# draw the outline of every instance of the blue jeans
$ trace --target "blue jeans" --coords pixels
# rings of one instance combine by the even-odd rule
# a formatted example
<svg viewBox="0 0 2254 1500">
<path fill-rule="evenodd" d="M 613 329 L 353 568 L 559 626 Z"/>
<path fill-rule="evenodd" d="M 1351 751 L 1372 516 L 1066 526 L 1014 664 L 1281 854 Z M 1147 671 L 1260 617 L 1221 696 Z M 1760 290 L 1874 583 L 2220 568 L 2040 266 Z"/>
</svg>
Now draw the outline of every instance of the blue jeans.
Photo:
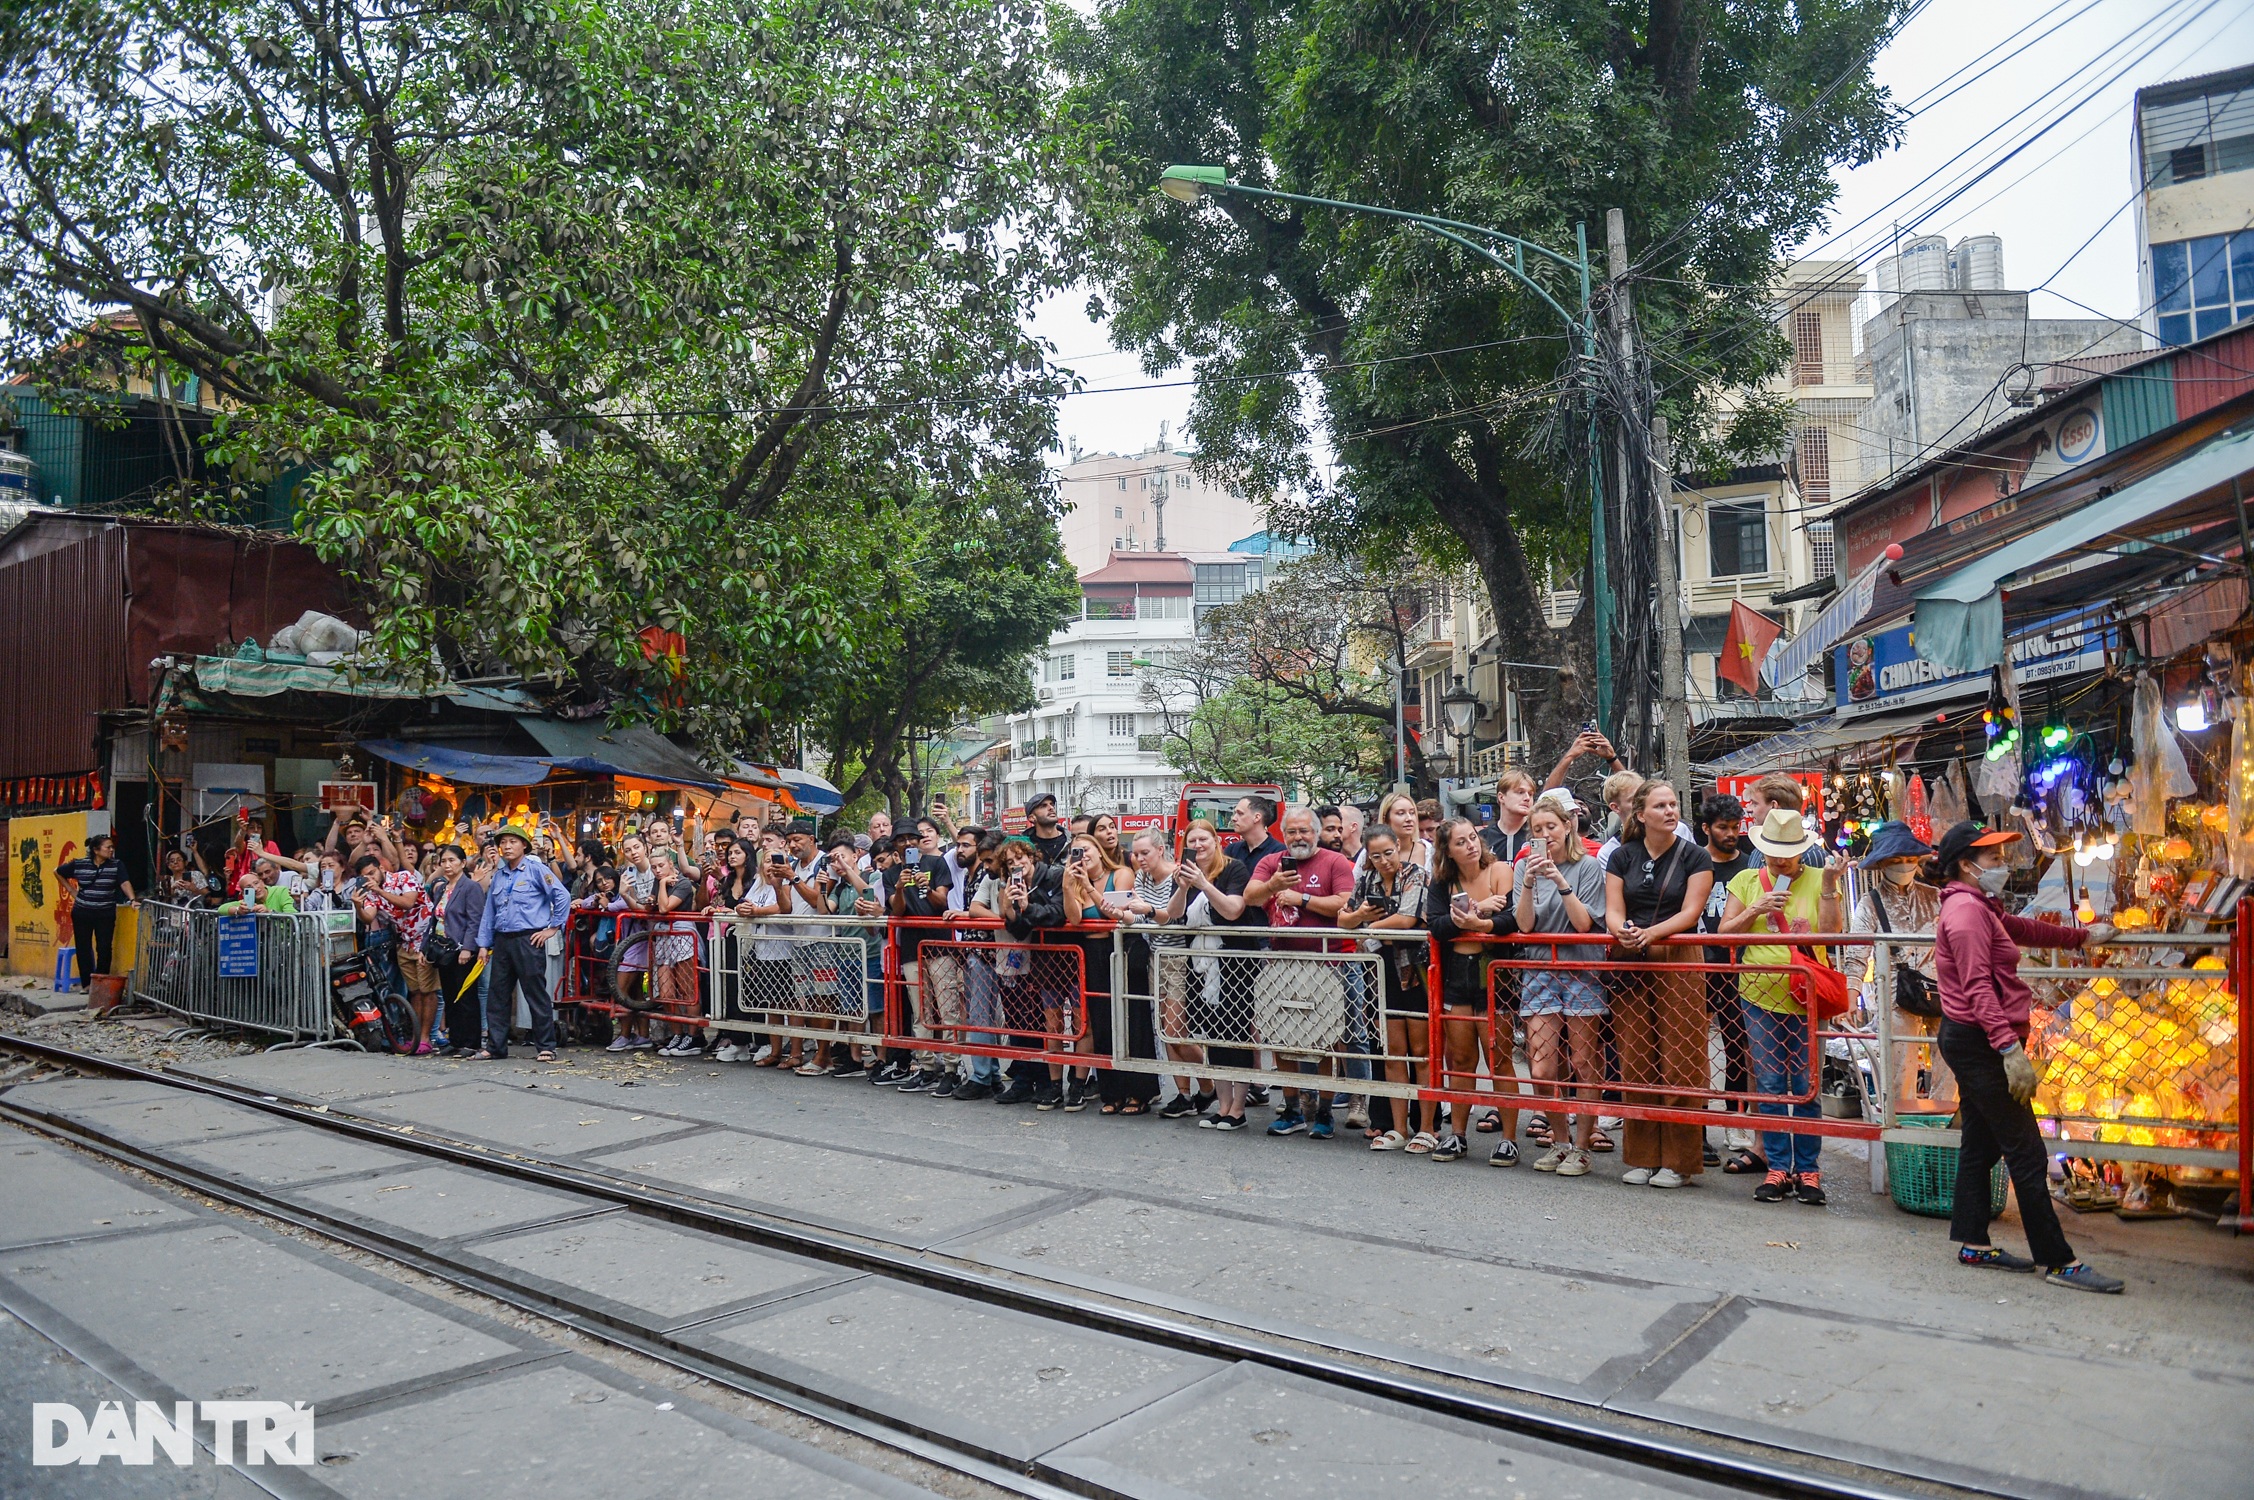
<svg viewBox="0 0 2254 1500">
<path fill-rule="evenodd" d="M 967 1018 L 973 1024 L 999 1025 L 1001 1020 L 1000 984 L 990 956 L 972 952 L 966 956 Z M 1000 1077 L 1000 1060 L 992 1056 L 973 1054 L 966 1059 L 971 1080 L 992 1084 Z M 995 1032 L 975 1031 L 966 1033 L 965 1040 L 971 1044 L 996 1045 L 999 1039 Z"/>
<path fill-rule="evenodd" d="M 1741 999 L 1757 1091 L 1766 1094 L 1802 1093 L 1809 1089 L 1810 1035 L 1805 1017 L 1777 1013 Z M 1817 1172 L 1822 1137 L 1764 1130 L 1761 1138 L 1769 1170 L 1801 1174 Z M 1788 1106 L 1772 1101 L 1757 1105 L 1758 1114 L 1819 1119 L 1821 1106 L 1814 1098 Z"/>
</svg>

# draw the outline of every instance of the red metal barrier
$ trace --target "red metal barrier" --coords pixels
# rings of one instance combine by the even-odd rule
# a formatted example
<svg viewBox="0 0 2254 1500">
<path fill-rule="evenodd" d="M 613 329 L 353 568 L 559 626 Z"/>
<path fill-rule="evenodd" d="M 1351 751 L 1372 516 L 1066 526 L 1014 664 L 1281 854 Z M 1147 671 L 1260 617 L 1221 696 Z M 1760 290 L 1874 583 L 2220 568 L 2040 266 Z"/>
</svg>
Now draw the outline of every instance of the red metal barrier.
<svg viewBox="0 0 2254 1500">
<path fill-rule="evenodd" d="M 604 918 L 616 920 L 613 953 L 633 933 L 695 918 L 654 918 L 609 912 L 575 911 L 566 926 L 563 976 L 555 1001 L 614 1018 L 638 1015 L 675 1024 L 702 1026 L 705 1020 L 705 996 L 709 982 L 707 967 L 697 949 L 693 934 L 658 931 L 643 948 L 644 967 L 633 971 L 642 975 L 640 984 L 655 985 L 651 958 L 657 938 L 674 935 L 690 937 L 695 979 L 688 996 L 674 996 L 672 1002 L 636 1008 L 625 1004 L 610 988 L 609 957 L 594 950 L 594 934 Z"/>
<path fill-rule="evenodd" d="M 1469 1013 L 1489 1062 L 1487 1072 L 1468 1074 L 1446 1056 L 1446 1021 L 1461 1027 L 1468 1013 L 1444 1011 L 1441 944 L 1435 941 L 1429 985 L 1430 1086 L 1418 1090 L 1421 1099 L 1475 1109 L 1568 1111 L 1634 1120 L 1714 1126 L 1726 1106 L 1727 1124 L 1875 1141 L 1882 1127 L 1876 1120 L 1758 1113 L 1760 1105 L 1805 1105 L 1820 1096 L 1824 1041 L 1867 1033 L 1811 1027 L 1806 1062 L 1808 1087 L 1788 1094 L 1713 1088 L 1709 1068 L 1707 975 L 1774 975 L 1804 1007 L 1803 980 L 1787 966 L 1707 963 L 1704 948 L 1780 947 L 1777 934 L 1685 934 L 1657 946 L 1691 955 L 1679 963 L 1610 957 L 1612 938 L 1601 932 L 1506 936 L 1479 940 L 1502 953 L 1537 949 L 1544 957 L 1497 957 L 1482 980 L 1483 1010 Z M 1606 1007 L 1606 1072 L 1602 1081 L 1542 1082 L 1508 1071 L 1515 1052 L 1505 1028 L 1521 1019 L 1509 1003 L 1498 1003 L 1504 974 L 1520 989 L 1542 973 L 1582 973 L 1601 979 Z M 1659 1077 L 1623 1077 L 1649 1070 L 1622 1060 L 1620 998 L 1624 979 L 1639 979 L 1666 990 L 1651 997 L 1648 1016 L 1637 1015 L 1629 1040 L 1631 1047 L 1649 1031 Z M 1547 956 L 1553 945 L 1586 949 L 1591 956 L 1552 962 Z M 1794 935 L 1798 943 L 1828 948 L 1840 943 L 1840 935 Z"/>
<path fill-rule="evenodd" d="M 1083 938 L 1109 939 L 1116 923 L 1098 922 L 1037 931 L 1028 942 L 1012 937 L 999 921 L 954 917 L 890 919 L 886 948 L 885 1042 L 887 1047 L 1037 1061 L 1054 1065 L 1109 1066 L 1110 1057 L 1075 1049 L 1090 1036 L 1091 1006 L 1111 1004 L 1108 987 L 1091 993 Z M 971 1003 L 972 966 L 982 961 L 994 963 L 1001 1024 L 992 1024 L 993 1014 Z M 922 935 L 916 949 L 941 963 L 938 976 L 921 956 L 913 981 L 905 974 L 902 935 Z M 1021 976 L 1001 973 L 1011 954 L 1024 954 L 1027 969 Z M 961 990 L 950 995 L 943 987 L 960 980 Z M 973 1035 L 996 1036 L 993 1042 L 971 1041 Z M 1050 1010 L 1058 1012 L 1058 1025 L 1047 1022 Z M 960 966 L 952 977 L 945 973 L 950 963 Z"/>
<path fill-rule="evenodd" d="M 2238 1192 L 2237 1214 L 2229 1225 L 2239 1234 L 2254 1232 L 2254 1206 L 2249 1200 L 2254 1194 L 2254 1120 L 2250 1120 L 2247 1093 L 2249 1079 L 2254 1077 L 2254 896 L 2239 901 L 2231 946 L 2231 969 L 2236 1001 L 2238 1078 L 2237 1121 Z"/>
</svg>

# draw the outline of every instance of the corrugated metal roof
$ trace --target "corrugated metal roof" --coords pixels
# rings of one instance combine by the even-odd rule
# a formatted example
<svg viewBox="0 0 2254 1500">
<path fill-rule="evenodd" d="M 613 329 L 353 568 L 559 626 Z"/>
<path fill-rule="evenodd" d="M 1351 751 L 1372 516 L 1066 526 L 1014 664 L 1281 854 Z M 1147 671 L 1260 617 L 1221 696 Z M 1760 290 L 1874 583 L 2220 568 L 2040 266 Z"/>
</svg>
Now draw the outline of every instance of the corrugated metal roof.
<svg viewBox="0 0 2254 1500">
<path fill-rule="evenodd" d="M 0 778 L 72 775 L 98 770 L 98 713 L 127 702 L 126 542 L 121 529 L 89 529 L 79 537 L 22 559 L 0 573 L 0 660 L 8 663 L 0 678 Z"/>
<path fill-rule="evenodd" d="M 2100 392 L 2106 451 L 2114 452 L 2176 423 L 2175 359 L 2163 358 L 2105 378 Z"/>
</svg>

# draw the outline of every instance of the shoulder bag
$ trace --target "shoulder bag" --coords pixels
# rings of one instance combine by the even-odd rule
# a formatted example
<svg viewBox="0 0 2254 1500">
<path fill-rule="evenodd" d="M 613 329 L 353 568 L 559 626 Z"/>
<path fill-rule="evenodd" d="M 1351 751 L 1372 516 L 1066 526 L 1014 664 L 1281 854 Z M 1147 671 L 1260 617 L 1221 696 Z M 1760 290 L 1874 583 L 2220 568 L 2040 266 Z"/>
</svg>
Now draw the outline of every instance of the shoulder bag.
<svg viewBox="0 0 2254 1500">
<path fill-rule="evenodd" d="M 1808 945 L 1791 945 L 1789 949 L 1791 966 L 1790 989 L 1801 1005 L 1806 1018 L 1813 1022 L 1844 1014 L 1850 1009 L 1851 1002 L 1848 983 L 1843 973 L 1817 957 Z M 1765 894 L 1773 888 L 1773 882 L 1765 866 L 1760 873 L 1760 884 Z"/>
<path fill-rule="evenodd" d="M 1893 976 L 1893 999 L 1895 1006 L 1908 1014 L 1930 1019 L 1942 1018 L 1943 1012 L 1935 986 L 1914 964 L 1908 965 L 1895 962 Z M 1873 889 L 1870 897 L 1879 929 L 1890 936 L 1893 930 L 1880 893 Z"/>
</svg>

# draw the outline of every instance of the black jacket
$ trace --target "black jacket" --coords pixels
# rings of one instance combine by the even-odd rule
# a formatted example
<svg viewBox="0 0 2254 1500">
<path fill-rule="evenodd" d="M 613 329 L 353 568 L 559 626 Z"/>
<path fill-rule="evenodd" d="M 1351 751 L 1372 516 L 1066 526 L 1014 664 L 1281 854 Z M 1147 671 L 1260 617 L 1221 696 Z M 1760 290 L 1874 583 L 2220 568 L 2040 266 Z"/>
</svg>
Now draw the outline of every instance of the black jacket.
<svg viewBox="0 0 2254 1500">
<path fill-rule="evenodd" d="M 1067 924 L 1067 915 L 1062 884 L 1063 866 L 1041 861 L 1036 864 L 1028 883 L 1027 901 L 1021 912 L 1004 923 L 1012 936 L 1022 940 L 1028 939 L 1035 930 L 1059 928 Z"/>
</svg>

